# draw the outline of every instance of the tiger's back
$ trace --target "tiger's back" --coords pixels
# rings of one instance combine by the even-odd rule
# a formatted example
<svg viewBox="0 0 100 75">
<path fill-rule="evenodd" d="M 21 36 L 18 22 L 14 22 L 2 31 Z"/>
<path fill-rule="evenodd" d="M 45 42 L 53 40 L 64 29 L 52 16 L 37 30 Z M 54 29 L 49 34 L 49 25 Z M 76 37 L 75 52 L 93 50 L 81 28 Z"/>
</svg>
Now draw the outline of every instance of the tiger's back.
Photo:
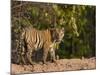
<svg viewBox="0 0 100 75">
<path fill-rule="evenodd" d="M 30 49 L 33 48 L 31 49 L 37 50 L 43 47 L 44 47 L 45 44 L 46 46 L 46 48 L 49 44 L 53 43 L 51 41 L 51 34 L 49 30 L 48 29 L 46 30 L 41 30 L 41 31 L 34 28 L 26 28 L 22 34 L 23 39 L 21 40 L 24 40 L 27 45 Z M 46 45 L 47 43 L 48 45 Z"/>
</svg>

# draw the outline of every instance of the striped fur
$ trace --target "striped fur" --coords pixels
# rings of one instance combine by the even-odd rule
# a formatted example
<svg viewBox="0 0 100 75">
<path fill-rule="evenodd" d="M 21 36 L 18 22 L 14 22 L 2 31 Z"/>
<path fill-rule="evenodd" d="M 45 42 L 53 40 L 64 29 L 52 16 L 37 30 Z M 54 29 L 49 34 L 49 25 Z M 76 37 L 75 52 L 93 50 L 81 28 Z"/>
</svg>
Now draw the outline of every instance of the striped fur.
<svg viewBox="0 0 100 75">
<path fill-rule="evenodd" d="M 32 60 L 32 55 L 33 51 L 37 51 L 41 49 L 43 49 L 43 63 L 46 63 L 46 61 L 49 51 L 53 61 L 55 61 L 55 50 L 53 49 L 55 49 L 53 45 L 55 43 L 60 43 L 62 41 L 64 34 L 64 29 L 56 29 L 58 28 L 52 29 L 42 30 L 38 30 L 34 28 L 25 28 L 22 33 L 21 36 L 20 41 L 21 39 L 21 49 L 20 53 L 21 55 L 20 56 L 22 61 L 26 64 L 25 55 L 28 60 L 30 64 L 34 64 Z"/>
</svg>

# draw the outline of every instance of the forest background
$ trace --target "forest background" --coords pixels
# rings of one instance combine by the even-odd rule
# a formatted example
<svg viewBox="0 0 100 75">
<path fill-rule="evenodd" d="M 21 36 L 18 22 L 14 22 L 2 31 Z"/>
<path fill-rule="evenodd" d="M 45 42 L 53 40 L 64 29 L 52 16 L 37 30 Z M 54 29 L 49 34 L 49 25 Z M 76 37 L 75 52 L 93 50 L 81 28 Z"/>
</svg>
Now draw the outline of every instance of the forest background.
<svg viewBox="0 0 100 75">
<path fill-rule="evenodd" d="M 45 29 L 56 27 L 56 28 L 63 27 L 65 28 L 65 35 L 63 40 L 64 40 L 60 45 L 58 50 L 58 54 L 60 57 L 61 58 L 76 58 L 87 57 L 87 58 L 96 56 L 96 6 L 84 5 L 76 5 L 62 4 L 46 3 L 42 3 L 28 2 L 14 1 L 16 2 L 12 2 L 11 9 L 12 12 L 10 13 L 12 14 L 11 18 L 12 22 L 11 29 L 12 35 L 11 33 L 12 39 L 11 37 L 12 43 L 12 50 L 15 49 L 16 49 L 16 41 L 17 41 L 19 36 L 22 29 L 22 28 L 31 26 L 40 30 Z M 74 36 L 71 29 L 69 32 L 70 27 L 72 24 L 75 25 L 73 24 L 77 25 L 77 30 L 79 34 L 79 37 Z M 73 16 L 74 20 L 72 22 L 71 19 Z"/>
</svg>

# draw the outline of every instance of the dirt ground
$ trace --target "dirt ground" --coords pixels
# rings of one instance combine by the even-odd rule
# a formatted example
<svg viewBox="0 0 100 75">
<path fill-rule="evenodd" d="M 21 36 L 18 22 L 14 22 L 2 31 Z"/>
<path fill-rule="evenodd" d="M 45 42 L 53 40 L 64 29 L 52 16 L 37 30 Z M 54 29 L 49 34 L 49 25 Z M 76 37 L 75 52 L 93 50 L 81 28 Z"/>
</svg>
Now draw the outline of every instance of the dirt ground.
<svg viewBox="0 0 100 75">
<path fill-rule="evenodd" d="M 48 62 L 48 64 L 44 64 L 40 63 L 33 65 L 23 65 L 11 64 L 11 73 L 14 74 L 27 73 L 31 73 L 44 72 L 48 72 L 63 71 L 68 71 L 79 70 L 83 70 L 96 69 L 96 58 L 94 57 L 90 58 L 86 59 L 88 58 L 77 59 L 62 59 L 58 60 L 54 63 L 52 63 Z"/>
</svg>

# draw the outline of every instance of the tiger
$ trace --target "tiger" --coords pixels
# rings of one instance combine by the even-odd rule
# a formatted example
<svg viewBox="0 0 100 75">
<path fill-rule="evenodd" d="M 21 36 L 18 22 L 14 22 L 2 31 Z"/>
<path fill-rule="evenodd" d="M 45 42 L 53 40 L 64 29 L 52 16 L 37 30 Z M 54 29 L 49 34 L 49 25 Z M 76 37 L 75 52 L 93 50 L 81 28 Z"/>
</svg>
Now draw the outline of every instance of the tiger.
<svg viewBox="0 0 100 75">
<path fill-rule="evenodd" d="M 64 36 L 64 28 L 54 28 L 43 30 L 39 30 L 35 28 L 29 27 L 31 28 L 25 28 L 22 32 L 20 38 L 20 49 L 21 47 L 20 52 L 20 57 L 18 57 L 22 59 L 20 60 L 26 64 L 25 55 L 27 59 L 28 59 L 29 63 L 33 65 L 34 63 L 32 60 L 32 53 L 35 51 L 37 51 L 41 49 L 43 50 L 43 59 L 42 60 L 45 65 L 47 59 L 48 53 L 50 53 L 51 59 L 52 61 L 56 61 L 55 56 L 55 49 L 54 44 L 60 44 Z"/>
</svg>

